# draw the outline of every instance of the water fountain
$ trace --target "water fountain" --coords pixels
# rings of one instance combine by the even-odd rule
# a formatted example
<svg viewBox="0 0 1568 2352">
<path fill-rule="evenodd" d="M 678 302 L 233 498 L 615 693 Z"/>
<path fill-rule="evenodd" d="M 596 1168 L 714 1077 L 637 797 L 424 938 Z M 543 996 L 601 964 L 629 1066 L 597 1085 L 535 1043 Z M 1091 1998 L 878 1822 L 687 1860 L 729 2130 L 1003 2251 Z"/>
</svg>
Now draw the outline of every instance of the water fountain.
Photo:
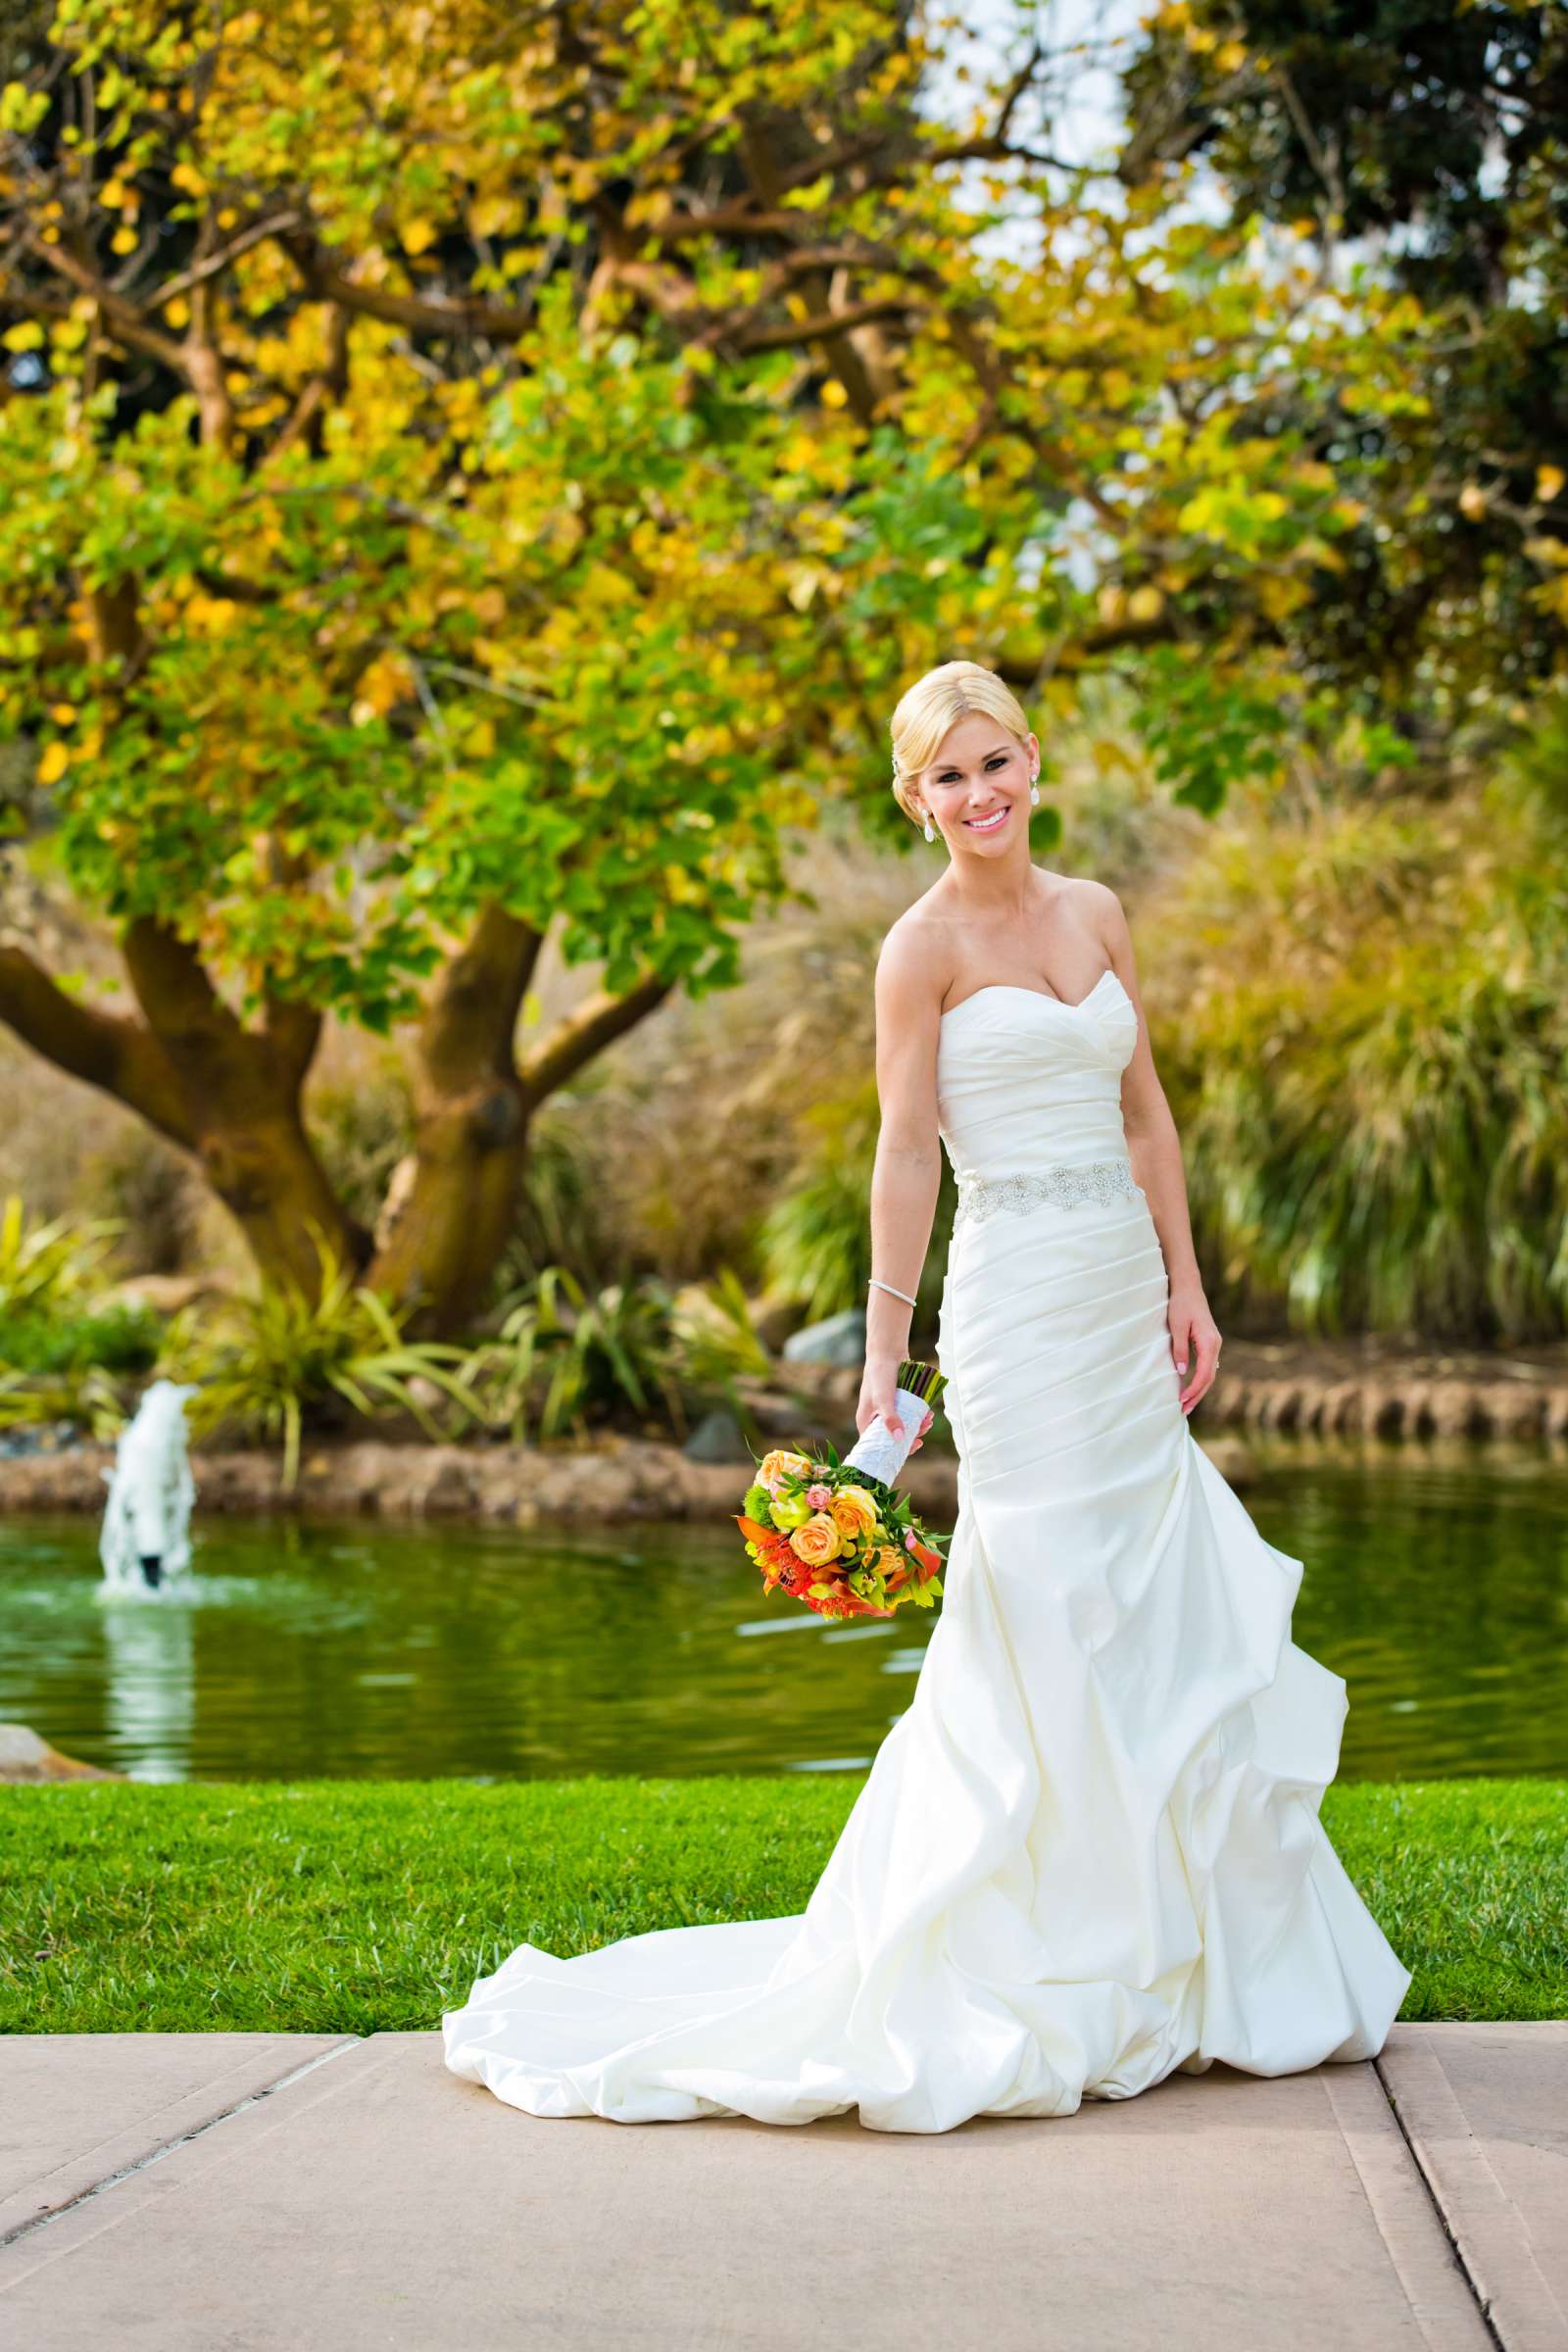
<svg viewBox="0 0 1568 2352">
<path fill-rule="evenodd" d="M 160 1378 L 146 1390 L 135 1415 L 119 1437 L 115 1466 L 105 1474 L 109 1489 L 99 1544 L 106 1589 L 119 1594 L 172 1589 L 189 1582 L 191 1553 L 187 1526 L 195 1493 L 187 1452 L 183 1408 L 194 1388 Z"/>
</svg>

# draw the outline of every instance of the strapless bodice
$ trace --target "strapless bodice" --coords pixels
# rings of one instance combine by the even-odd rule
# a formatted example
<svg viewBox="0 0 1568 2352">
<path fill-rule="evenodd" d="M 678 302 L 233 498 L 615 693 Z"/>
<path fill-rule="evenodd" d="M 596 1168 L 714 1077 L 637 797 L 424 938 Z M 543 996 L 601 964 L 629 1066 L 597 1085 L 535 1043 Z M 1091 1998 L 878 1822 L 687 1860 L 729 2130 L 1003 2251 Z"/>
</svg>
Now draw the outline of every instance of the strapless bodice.
<svg viewBox="0 0 1568 2352">
<path fill-rule="evenodd" d="M 960 1183 L 1023 1175 L 1064 1163 L 1104 1160 L 1127 1152 L 1120 1098 L 1121 1076 L 1136 1047 L 1138 1015 L 1118 976 L 1109 968 L 1082 1001 L 1074 1004 L 1028 988 L 1003 984 L 985 986 L 942 1016 L 936 1072 L 941 1136 Z"/>
</svg>

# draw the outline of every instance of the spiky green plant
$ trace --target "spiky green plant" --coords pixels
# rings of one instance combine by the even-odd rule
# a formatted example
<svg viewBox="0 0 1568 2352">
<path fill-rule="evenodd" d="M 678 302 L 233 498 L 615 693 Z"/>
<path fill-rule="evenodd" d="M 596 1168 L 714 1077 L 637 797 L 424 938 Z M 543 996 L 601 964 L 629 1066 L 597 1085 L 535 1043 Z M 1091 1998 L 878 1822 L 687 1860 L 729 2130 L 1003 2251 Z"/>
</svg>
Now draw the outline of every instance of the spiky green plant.
<svg viewBox="0 0 1568 2352">
<path fill-rule="evenodd" d="M 76 1220 L 64 1216 L 51 1221 L 31 1221 L 19 1195 L 12 1194 L 0 1208 L 0 1314 L 25 1310 L 42 1314 L 81 1300 L 99 1281 L 103 1257 L 124 1226 L 121 1219 Z"/>
<path fill-rule="evenodd" d="M 473 1348 L 463 1373 L 464 1391 L 486 1421 L 520 1441 L 533 1433 L 547 1439 L 583 1431 L 589 1421 L 627 1407 L 646 1415 L 659 1404 L 679 1429 L 686 1420 L 674 1354 L 669 1295 L 661 1284 L 610 1285 L 591 1295 L 564 1267 L 544 1268 L 530 1292 L 511 1304 L 496 1338 Z"/>
<path fill-rule="evenodd" d="M 0 1429 L 48 1427 L 68 1422 L 91 1435 L 95 1442 L 104 1443 L 115 1437 L 127 1421 L 132 1400 L 130 1384 L 95 1363 L 74 1363 L 53 1371 L 15 1371 L 0 1373 Z"/>
<path fill-rule="evenodd" d="M 104 1256 L 124 1226 L 120 1218 L 30 1220 L 20 1197 L 12 1194 L 0 1208 L 0 1428 L 34 1427 L 69 1421 L 103 1440 L 125 1421 L 133 1383 L 122 1377 L 145 1369 L 157 1354 L 161 1326 L 148 1309 L 128 1304 L 96 1304 Z"/>
<path fill-rule="evenodd" d="M 672 1334 L 683 1377 L 696 1389 L 717 1391 L 733 1399 L 735 1384 L 742 1379 L 765 1380 L 774 1372 L 773 1359 L 754 1326 L 745 1290 L 734 1270 L 725 1269 L 706 1285 L 690 1287 L 676 1298 L 672 1320 Z"/>
<path fill-rule="evenodd" d="M 368 1419 L 405 1411 L 434 1440 L 448 1435 L 412 1384 L 428 1382 L 451 1399 L 459 1428 L 472 1416 L 472 1401 L 459 1375 L 469 1352 L 456 1344 L 404 1338 L 407 1315 L 370 1288 L 359 1284 L 318 1232 L 312 1236 L 323 1272 L 317 1297 L 292 1282 L 272 1283 L 213 1310 L 187 1309 L 172 1323 L 158 1368 L 165 1376 L 195 1384 L 199 1393 L 186 1403 L 186 1423 L 198 1437 L 222 1426 L 283 1446 L 284 1490 L 296 1486 L 303 1426 L 312 1411 L 346 1406 Z"/>
</svg>

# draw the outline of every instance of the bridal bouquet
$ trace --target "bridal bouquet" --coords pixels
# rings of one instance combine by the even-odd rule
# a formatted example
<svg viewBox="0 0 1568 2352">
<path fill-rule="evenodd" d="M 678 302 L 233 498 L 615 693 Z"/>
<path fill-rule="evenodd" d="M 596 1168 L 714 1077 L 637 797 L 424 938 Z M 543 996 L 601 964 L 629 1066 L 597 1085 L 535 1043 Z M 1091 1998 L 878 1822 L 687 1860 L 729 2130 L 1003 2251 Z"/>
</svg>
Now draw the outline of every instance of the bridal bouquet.
<svg viewBox="0 0 1568 2352">
<path fill-rule="evenodd" d="M 749 1555 L 760 1568 L 765 1590 L 782 1589 L 823 1617 L 889 1616 L 906 1600 L 927 1609 L 941 1593 L 942 1555 L 936 1543 L 913 1516 L 908 1495 L 896 1494 L 891 1483 L 906 1458 L 928 1405 L 933 1405 L 945 1383 L 934 1366 L 906 1361 L 898 1374 L 898 1403 L 906 1435 L 895 1439 L 879 1415 L 842 1462 L 830 1446 L 811 1454 L 776 1448 L 762 1459 L 737 1518 Z"/>
</svg>

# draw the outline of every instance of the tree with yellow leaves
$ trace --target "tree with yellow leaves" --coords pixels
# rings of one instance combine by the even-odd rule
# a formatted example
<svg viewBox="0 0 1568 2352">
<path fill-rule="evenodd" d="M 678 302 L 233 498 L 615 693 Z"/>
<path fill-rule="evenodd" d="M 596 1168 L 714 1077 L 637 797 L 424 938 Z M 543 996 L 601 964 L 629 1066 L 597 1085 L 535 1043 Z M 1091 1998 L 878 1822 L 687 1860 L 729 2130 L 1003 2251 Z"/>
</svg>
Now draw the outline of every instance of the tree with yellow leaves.
<svg viewBox="0 0 1568 2352">
<path fill-rule="evenodd" d="M 960 123 L 935 118 L 925 92 L 947 26 L 875 0 L 499 6 L 499 0 L 311 0 L 187 16 L 142 0 L 60 0 L 13 42 L 0 108 L 0 317 L 12 362 L 0 484 L 0 722 L 37 743 L 36 786 L 72 881 L 114 921 L 135 1011 L 80 1002 L 19 940 L 0 946 L 0 1020 L 60 1066 L 112 1093 L 195 1155 L 266 1269 L 316 1280 L 316 1232 L 381 1290 L 452 1328 L 480 1302 L 511 1227 L 534 1109 L 670 993 L 726 981 L 748 912 L 784 889 L 780 840 L 836 791 L 886 803 L 885 714 L 910 674 L 959 652 L 993 662 L 1052 712 L 1087 665 L 1131 662 L 1147 732 L 1173 789 L 1206 808 L 1270 750 L 1299 694 L 1290 629 L 1361 517 L 1301 421 L 1344 396 L 1420 408 L 1394 359 L 1416 307 L 1250 260 L 1248 232 L 1196 220 L 1168 179 L 1128 192 L 1064 171 L 1038 134 L 1048 57 L 1030 41 Z M 416 1141 L 371 1235 L 334 1200 L 300 1108 L 325 1017 L 381 1027 L 416 1015 Z M 603 983 L 546 1033 L 527 1019 L 531 977 L 549 937 Z"/>
</svg>

